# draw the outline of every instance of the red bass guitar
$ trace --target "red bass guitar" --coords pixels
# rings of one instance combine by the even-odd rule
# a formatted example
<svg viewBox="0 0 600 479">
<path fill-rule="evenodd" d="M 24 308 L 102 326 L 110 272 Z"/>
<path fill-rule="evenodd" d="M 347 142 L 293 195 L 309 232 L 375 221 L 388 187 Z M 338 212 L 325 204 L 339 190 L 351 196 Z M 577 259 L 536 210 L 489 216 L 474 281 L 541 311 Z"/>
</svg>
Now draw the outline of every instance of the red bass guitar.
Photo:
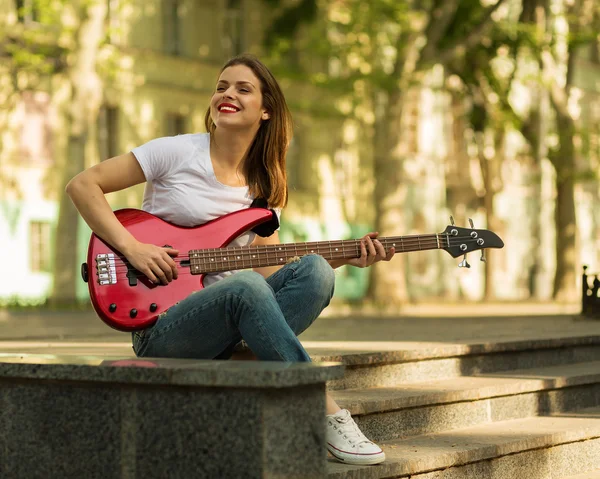
<svg viewBox="0 0 600 479">
<path fill-rule="evenodd" d="M 193 292 L 202 289 L 205 274 L 224 271 L 285 264 L 293 258 L 315 253 L 327 259 L 355 258 L 360 256 L 360 240 L 323 241 L 259 246 L 225 247 L 237 236 L 271 219 L 272 211 L 262 208 L 248 208 L 227 215 L 197 227 L 182 227 L 171 224 L 149 213 L 135 209 L 123 209 L 115 212 L 118 219 L 137 240 L 159 246 L 169 246 L 181 252 L 174 259 L 179 269 L 178 279 L 166 285 L 150 283 L 147 277 L 132 267 L 123 255 L 94 234 L 91 235 L 88 251 L 87 262 L 82 264 L 82 277 L 88 284 L 92 304 L 99 317 L 112 328 L 122 331 L 133 331 L 143 329 L 153 324 L 161 313 Z M 470 229 L 449 225 L 443 233 L 379 238 L 385 249 L 395 247 L 397 253 L 435 249 L 443 249 L 454 257 L 485 248 L 501 248 L 505 245 L 496 234 L 488 230 Z M 469 266 L 465 259 L 460 266 Z"/>
</svg>

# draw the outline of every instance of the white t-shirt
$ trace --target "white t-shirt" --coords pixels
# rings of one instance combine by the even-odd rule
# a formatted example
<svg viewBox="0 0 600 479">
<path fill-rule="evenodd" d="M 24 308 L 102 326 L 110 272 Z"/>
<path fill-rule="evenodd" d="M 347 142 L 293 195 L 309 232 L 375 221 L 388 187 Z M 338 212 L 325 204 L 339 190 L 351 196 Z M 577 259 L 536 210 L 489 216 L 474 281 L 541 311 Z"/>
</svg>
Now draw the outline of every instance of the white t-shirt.
<svg viewBox="0 0 600 479">
<path fill-rule="evenodd" d="M 195 133 L 154 139 L 132 150 L 143 171 L 147 181 L 145 189 L 142 210 L 146 211 L 174 224 L 187 227 L 200 225 L 229 213 L 249 207 L 253 200 L 247 187 L 234 187 L 222 184 L 216 179 L 210 156 L 210 137 L 208 133 Z M 247 232 L 232 241 L 229 246 L 245 246 L 251 244 L 255 236 L 254 232 Z M 238 271 L 208 274 L 203 282 L 207 286 Z M 278 216 L 281 211 L 276 209 Z"/>
</svg>

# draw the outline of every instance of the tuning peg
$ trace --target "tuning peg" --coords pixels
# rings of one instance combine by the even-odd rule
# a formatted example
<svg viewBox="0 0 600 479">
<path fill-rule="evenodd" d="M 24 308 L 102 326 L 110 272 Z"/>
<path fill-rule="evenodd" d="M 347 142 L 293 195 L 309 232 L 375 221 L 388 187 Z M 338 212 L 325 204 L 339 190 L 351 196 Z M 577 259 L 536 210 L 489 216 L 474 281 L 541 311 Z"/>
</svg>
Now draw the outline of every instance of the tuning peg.
<svg viewBox="0 0 600 479">
<path fill-rule="evenodd" d="M 474 229 L 474 224 L 472 219 L 470 217 L 468 220 L 472 229 Z"/>
<path fill-rule="evenodd" d="M 450 217 L 450 221 L 452 226 L 455 226 L 455 224 L 452 214 Z"/>
<path fill-rule="evenodd" d="M 458 267 L 463 267 L 470 268 L 470 264 L 467 261 L 467 256 L 465 253 L 463 261 L 461 261 L 458 265 Z"/>
<path fill-rule="evenodd" d="M 485 249 L 482 249 L 481 252 L 481 256 L 480 261 L 485 262 L 486 262 L 485 251 Z"/>
</svg>

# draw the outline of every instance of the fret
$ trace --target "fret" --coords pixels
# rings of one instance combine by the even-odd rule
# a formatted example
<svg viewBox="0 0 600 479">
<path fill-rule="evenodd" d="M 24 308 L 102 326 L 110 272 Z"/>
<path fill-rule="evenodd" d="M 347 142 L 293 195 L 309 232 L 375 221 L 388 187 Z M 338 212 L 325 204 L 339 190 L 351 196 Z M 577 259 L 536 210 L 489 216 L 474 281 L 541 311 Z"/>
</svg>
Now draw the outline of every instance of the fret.
<svg viewBox="0 0 600 479">
<path fill-rule="evenodd" d="M 243 256 L 240 255 L 241 251 L 237 251 L 240 250 L 240 247 L 234 247 L 233 250 L 235 266 L 235 269 L 244 269 L 242 268 L 243 262 Z"/>
<path fill-rule="evenodd" d="M 265 267 L 285 264 L 292 258 L 301 257 L 308 254 L 318 254 L 329 260 L 341 258 L 355 258 L 360 257 L 360 239 L 352 239 L 348 240 L 322 241 L 271 245 L 213 248 L 189 251 L 190 265 L 190 273 L 195 274 L 210 273 L 258 267 Z M 434 249 L 442 249 L 450 246 L 451 238 L 449 234 L 444 233 L 440 234 L 435 234 L 400 236 L 379 238 L 387 252 L 392 246 L 398 252 L 405 252 Z"/>
<path fill-rule="evenodd" d="M 278 258 L 279 258 L 279 262 L 282 264 L 286 263 L 287 261 L 286 249 L 279 247 Z"/>
<path fill-rule="evenodd" d="M 225 257 L 226 251 L 225 253 L 222 249 L 219 254 L 219 256 L 221 264 L 220 269 L 222 270 L 226 269 L 225 262 Z"/>
</svg>

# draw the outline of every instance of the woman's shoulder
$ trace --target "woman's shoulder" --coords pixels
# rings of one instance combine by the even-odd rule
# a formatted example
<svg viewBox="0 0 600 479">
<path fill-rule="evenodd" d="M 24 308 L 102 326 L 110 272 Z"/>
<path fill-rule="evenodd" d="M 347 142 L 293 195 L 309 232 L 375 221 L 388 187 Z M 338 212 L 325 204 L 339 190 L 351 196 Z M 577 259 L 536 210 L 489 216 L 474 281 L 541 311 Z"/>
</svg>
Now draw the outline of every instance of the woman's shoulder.
<svg viewBox="0 0 600 479">
<path fill-rule="evenodd" d="M 166 136 L 153 139 L 144 144 L 137 147 L 132 150 L 136 156 L 139 154 L 155 156 L 174 157 L 186 158 L 191 154 L 195 154 L 197 150 L 206 150 L 209 141 L 206 133 L 191 133 L 189 134 L 182 134 L 174 136 Z"/>
<path fill-rule="evenodd" d="M 189 134 L 179 135 L 179 137 L 185 137 L 186 141 L 188 141 L 197 149 L 204 151 L 208 151 L 210 146 L 210 133 L 193 133 Z"/>
</svg>

